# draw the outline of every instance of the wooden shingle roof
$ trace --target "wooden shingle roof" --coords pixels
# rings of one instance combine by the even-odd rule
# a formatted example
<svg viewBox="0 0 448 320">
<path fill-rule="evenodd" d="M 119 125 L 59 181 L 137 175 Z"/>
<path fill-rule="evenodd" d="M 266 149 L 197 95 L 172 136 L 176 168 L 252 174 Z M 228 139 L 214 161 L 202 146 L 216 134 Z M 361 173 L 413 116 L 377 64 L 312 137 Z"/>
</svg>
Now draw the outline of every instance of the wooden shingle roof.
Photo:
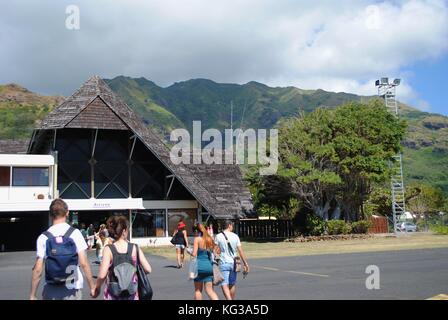
<svg viewBox="0 0 448 320">
<path fill-rule="evenodd" d="M 207 189 L 216 200 L 217 204 L 226 208 L 232 216 L 240 217 L 244 217 L 253 211 L 253 207 L 251 195 L 243 180 L 243 175 L 238 165 L 230 164 L 191 164 L 187 166 L 192 172 L 200 180 L 202 185 Z"/>
<path fill-rule="evenodd" d="M 59 129 L 71 127 L 75 124 L 79 127 L 82 122 L 77 118 L 92 102 L 102 100 L 122 122 L 112 121 L 108 123 L 116 123 L 117 129 L 124 129 L 119 127 L 123 122 L 131 130 L 178 179 L 192 194 L 205 209 L 217 218 L 235 218 L 240 217 L 250 201 L 250 195 L 247 189 L 243 184 L 241 174 L 237 166 L 227 165 L 176 165 L 172 163 L 169 154 L 169 150 L 163 141 L 149 128 L 143 122 L 125 102 L 116 94 L 110 88 L 99 76 L 93 76 L 86 82 L 76 92 L 57 107 L 42 121 L 39 130 Z M 104 128 L 104 124 L 88 122 L 84 128 Z M 109 129 L 114 129 L 112 124 Z"/>
<path fill-rule="evenodd" d="M 27 148 L 29 141 L 30 140 L 3 139 L 5 140 L 0 140 L 0 154 L 24 154 L 27 152 Z"/>
</svg>

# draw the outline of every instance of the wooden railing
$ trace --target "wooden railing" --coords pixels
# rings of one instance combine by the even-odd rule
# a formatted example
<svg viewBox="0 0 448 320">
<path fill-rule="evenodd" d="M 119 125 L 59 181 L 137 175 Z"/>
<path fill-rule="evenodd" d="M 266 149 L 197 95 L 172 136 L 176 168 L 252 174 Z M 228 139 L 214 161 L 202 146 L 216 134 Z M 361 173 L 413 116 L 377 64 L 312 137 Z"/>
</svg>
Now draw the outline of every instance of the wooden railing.
<svg viewBox="0 0 448 320">
<path fill-rule="evenodd" d="M 284 239 L 292 237 L 295 235 L 293 225 L 291 220 L 269 220 L 247 219 L 243 219 L 235 222 L 235 231 L 241 239 L 252 240 Z"/>
</svg>

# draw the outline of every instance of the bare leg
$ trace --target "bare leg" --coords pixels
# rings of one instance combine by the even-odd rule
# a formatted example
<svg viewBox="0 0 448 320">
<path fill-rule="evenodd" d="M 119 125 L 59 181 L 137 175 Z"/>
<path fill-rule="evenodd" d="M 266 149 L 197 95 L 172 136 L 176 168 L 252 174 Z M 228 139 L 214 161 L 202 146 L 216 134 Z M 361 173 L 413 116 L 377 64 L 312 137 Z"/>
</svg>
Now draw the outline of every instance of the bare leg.
<svg viewBox="0 0 448 320">
<path fill-rule="evenodd" d="M 184 256 L 185 258 L 184 253 L 184 249 L 180 249 L 180 264 L 178 264 L 182 267 L 183 267 L 184 261 Z"/>
<path fill-rule="evenodd" d="M 202 295 L 203 283 L 201 282 L 194 282 L 195 291 L 194 298 L 196 300 L 202 300 Z"/>
<path fill-rule="evenodd" d="M 181 264 L 181 250 L 180 248 L 176 248 L 177 260 L 177 267 L 180 268 Z"/>
<path fill-rule="evenodd" d="M 229 288 L 230 293 L 233 301 L 234 299 L 235 301 L 236 293 L 236 285 L 230 285 Z"/>
<path fill-rule="evenodd" d="M 228 285 L 222 285 L 222 290 L 226 300 L 232 300 L 232 298 L 230 290 Z"/>
<path fill-rule="evenodd" d="M 205 290 L 207 294 L 208 295 L 210 300 L 218 300 L 218 297 L 213 288 L 213 286 L 212 282 L 206 282 L 205 285 Z"/>
</svg>

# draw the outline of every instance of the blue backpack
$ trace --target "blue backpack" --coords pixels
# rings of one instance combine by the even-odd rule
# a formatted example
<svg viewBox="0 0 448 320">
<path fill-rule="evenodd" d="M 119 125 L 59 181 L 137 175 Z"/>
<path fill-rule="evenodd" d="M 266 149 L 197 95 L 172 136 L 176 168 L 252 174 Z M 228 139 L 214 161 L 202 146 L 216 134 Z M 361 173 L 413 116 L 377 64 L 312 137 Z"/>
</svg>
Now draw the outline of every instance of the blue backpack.
<svg viewBox="0 0 448 320">
<path fill-rule="evenodd" d="M 56 237 L 52 235 L 49 231 L 42 233 L 48 238 L 46 244 L 45 276 L 48 284 L 61 285 L 65 284 L 68 278 L 75 272 L 78 265 L 78 255 L 76 245 L 74 241 L 70 236 L 75 229 L 71 226 L 64 235 Z"/>
</svg>

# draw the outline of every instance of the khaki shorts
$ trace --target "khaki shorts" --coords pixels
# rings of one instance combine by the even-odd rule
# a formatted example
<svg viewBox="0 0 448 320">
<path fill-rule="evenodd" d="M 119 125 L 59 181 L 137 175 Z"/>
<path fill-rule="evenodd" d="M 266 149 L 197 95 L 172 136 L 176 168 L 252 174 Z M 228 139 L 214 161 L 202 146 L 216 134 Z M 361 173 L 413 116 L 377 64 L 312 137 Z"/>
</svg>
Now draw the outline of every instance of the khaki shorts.
<svg viewBox="0 0 448 320">
<path fill-rule="evenodd" d="M 45 300 L 82 300 L 82 290 L 80 289 L 69 289 L 64 285 L 58 286 L 46 284 L 43 289 L 42 296 L 44 301 Z"/>
</svg>

